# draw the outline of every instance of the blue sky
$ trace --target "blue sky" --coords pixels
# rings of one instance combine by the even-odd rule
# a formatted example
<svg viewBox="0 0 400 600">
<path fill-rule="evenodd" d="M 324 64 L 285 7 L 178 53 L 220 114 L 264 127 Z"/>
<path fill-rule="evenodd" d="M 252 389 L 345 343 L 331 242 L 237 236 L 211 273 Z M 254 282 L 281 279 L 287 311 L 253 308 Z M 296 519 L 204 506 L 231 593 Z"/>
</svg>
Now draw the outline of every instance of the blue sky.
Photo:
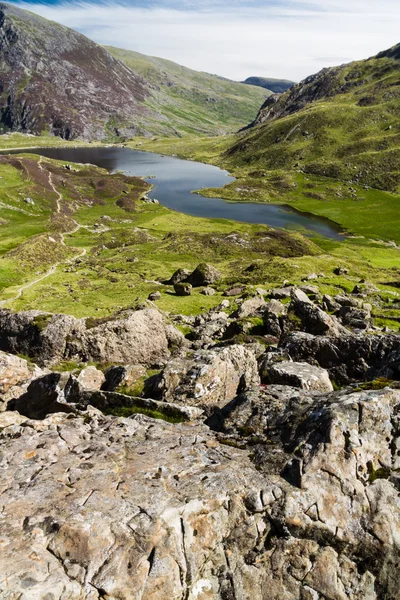
<svg viewBox="0 0 400 600">
<path fill-rule="evenodd" d="M 299 80 L 325 67 L 367 57 L 400 42 L 400 4 L 399 0 L 214 0 L 104 0 L 99 2 L 80 0 L 33 0 L 17 1 L 13 3 L 80 31 L 98 43 L 113 45 L 156 56 L 160 56 L 199 70 L 215 73 L 238 80 L 254 75 Z"/>
</svg>

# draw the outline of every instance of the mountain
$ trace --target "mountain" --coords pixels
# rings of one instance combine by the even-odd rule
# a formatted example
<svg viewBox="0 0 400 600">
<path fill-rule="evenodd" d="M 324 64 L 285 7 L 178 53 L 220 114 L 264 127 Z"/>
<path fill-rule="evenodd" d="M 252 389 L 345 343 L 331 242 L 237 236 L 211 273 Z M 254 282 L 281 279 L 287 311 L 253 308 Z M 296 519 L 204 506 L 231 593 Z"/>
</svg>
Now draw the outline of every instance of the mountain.
<svg viewBox="0 0 400 600">
<path fill-rule="evenodd" d="M 321 176 L 395 192 L 400 190 L 400 45 L 369 59 L 323 70 L 294 86 L 282 95 L 273 95 L 266 100 L 256 120 L 245 133 L 239 136 L 228 152 L 229 159 L 234 164 L 252 168 L 257 165 L 267 169 L 282 170 L 286 173 L 301 171 L 310 175 Z"/>
<path fill-rule="evenodd" d="M 254 118 L 265 98 L 272 93 L 268 90 L 262 90 L 257 87 L 240 84 L 218 76 L 192 70 L 167 60 L 113 47 L 106 47 L 107 51 L 144 79 L 150 86 L 149 96 L 145 99 L 145 106 L 158 113 L 158 119 L 162 124 L 163 129 L 160 133 L 171 135 L 190 133 L 209 135 L 221 134 L 239 129 Z"/>
<path fill-rule="evenodd" d="M 113 49 L 112 53 L 75 31 L 8 4 L 0 3 L 0 127 L 2 131 L 21 131 L 35 133 L 50 133 L 68 139 L 111 139 L 147 135 L 184 135 L 188 132 L 206 135 L 214 135 L 236 130 L 254 118 L 265 97 L 264 91 L 209 75 L 198 73 L 166 61 L 144 57 L 133 59 L 129 53 Z M 154 66 L 153 71 L 142 67 L 147 61 Z M 135 62 L 139 70 L 131 69 Z M 120 54 L 124 57 L 124 62 L 118 59 Z"/>
<path fill-rule="evenodd" d="M 243 83 L 247 85 L 257 86 L 268 90 L 274 93 L 282 93 L 286 91 L 295 85 L 295 82 L 289 80 L 259 77 L 248 77 Z"/>
</svg>

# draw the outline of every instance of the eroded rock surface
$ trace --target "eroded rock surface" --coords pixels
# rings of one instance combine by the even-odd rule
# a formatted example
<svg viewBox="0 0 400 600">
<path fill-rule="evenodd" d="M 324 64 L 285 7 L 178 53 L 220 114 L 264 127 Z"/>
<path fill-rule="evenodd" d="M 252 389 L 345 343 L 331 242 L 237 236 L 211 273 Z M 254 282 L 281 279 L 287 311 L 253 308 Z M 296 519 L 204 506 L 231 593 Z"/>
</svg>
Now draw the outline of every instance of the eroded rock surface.
<svg viewBox="0 0 400 600">
<path fill-rule="evenodd" d="M 160 399 L 205 407 L 223 405 L 235 397 L 240 389 L 244 390 L 260 383 L 257 361 L 254 353 L 243 346 L 233 345 L 226 348 L 210 351 L 200 351 L 189 357 L 170 361 L 164 370 L 150 381 L 145 389 L 146 395 Z"/>
<path fill-rule="evenodd" d="M 81 362 L 114 363 L 151 365 L 164 362 L 169 356 L 168 346 L 171 335 L 171 326 L 166 324 L 161 314 L 156 309 L 145 309 L 130 312 L 118 318 L 111 318 L 105 322 L 93 323 L 89 320 L 79 319 L 66 315 L 49 314 L 38 311 L 30 311 L 15 313 L 5 310 L 0 310 L 0 348 L 6 352 L 21 353 L 38 360 L 40 365 L 54 365 L 66 360 Z M 177 337 L 183 337 L 177 332 Z"/>
<path fill-rule="evenodd" d="M 58 414 L 41 421 L 30 421 L 14 412 L 0 415 L 1 466 L 2 470 L 0 587 L 3 597 L 33 600 L 47 598 L 154 600 L 167 598 L 195 600 L 265 600 L 339 599 L 344 600 L 398 599 L 400 519 L 398 468 L 400 392 L 392 390 L 311 396 L 302 391 L 272 385 L 268 403 L 264 392 L 253 392 L 225 410 L 221 433 L 215 433 L 202 424 L 173 425 L 139 416 L 129 419 L 109 418 L 90 408 L 84 417 Z M 250 453 L 220 443 L 239 430 L 240 418 L 247 413 L 254 431 L 269 432 L 264 441 L 249 439 Z"/>
</svg>

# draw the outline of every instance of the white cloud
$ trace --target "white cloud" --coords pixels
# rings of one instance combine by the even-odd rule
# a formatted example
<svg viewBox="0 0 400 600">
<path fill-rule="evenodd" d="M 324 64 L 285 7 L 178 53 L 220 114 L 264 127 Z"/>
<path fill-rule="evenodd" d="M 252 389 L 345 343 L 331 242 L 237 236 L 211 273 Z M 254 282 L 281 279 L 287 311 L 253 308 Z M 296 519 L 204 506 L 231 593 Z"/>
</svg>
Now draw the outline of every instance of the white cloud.
<svg viewBox="0 0 400 600">
<path fill-rule="evenodd" d="M 298 80 L 324 67 L 367 57 L 400 42 L 400 6 L 397 0 L 329 0 L 322 2 L 293 0 L 286 2 L 258 2 L 254 0 L 242 0 L 233 4 L 216 0 L 201 0 L 195 3 L 190 0 L 181 0 L 180 4 L 190 6 L 190 10 L 171 8 L 163 1 L 163 6 L 148 8 L 115 3 L 92 4 L 84 2 L 53 5 L 19 3 L 20 6 L 80 31 L 95 41 L 166 58 L 187 66 L 239 80 L 251 75 L 288 78 Z"/>
</svg>

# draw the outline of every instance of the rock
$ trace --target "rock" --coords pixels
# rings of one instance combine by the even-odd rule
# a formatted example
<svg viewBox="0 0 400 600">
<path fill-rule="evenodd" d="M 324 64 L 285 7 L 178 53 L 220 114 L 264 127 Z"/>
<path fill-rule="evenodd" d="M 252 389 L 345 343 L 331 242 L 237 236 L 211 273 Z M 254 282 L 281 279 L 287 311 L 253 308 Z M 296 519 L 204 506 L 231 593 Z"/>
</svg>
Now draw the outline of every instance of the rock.
<svg viewBox="0 0 400 600">
<path fill-rule="evenodd" d="M 304 281 L 313 281 L 318 279 L 318 275 L 315 273 L 311 273 L 305 277 Z"/>
<path fill-rule="evenodd" d="M 333 387 L 326 370 L 303 362 L 299 363 L 291 362 L 278 362 L 271 365 L 268 369 L 264 370 L 264 376 L 263 383 L 267 383 L 297 387 L 305 390 L 321 392 L 329 392 L 333 391 Z"/>
<path fill-rule="evenodd" d="M 371 324 L 371 315 L 370 311 L 364 310 L 357 308 L 347 306 L 343 306 L 340 310 L 339 315 L 344 325 L 357 329 L 361 329 L 364 330 L 370 328 Z"/>
<path fill-rule="evenodd" d="M 257 296 L 244 301 L 236 311 L 232 314 L 231 318 L 239 318 L 254 317 L 262 315 L 262 309 L 266 308 L 266 303 L 261 296 L 257 295 Z"/>
<path fill-rule="evenodd" d="M 126 316 L 119 318 L 111 318 L 107 321 L 101 320 L 97 322 L 90 319 L 78 319 L 65 315 L 55 315 L 34 311 L 15 313 L 0 309 L 0 349 L 14 353 L 22 353 L 37 360 L 40 365 L 55 365 L 65 360 L 80 362 L 141 364 L 151 366 L 165 361 L 169 355 L 166 328 L 162 315 L 154 308 L 128 312 Z"/>
<path fill-rule="evenodd" d="M 86 362 L 90 361 L 95 363 L 138 364 L 150 366 L 160 364 L 169 357 L 167 331 L 162 315 L 156 309 L 146 309 L 132 312 L 126 318 L 113 320 L 107 322 L 86 330 L 82 336 L 70 344 L 70 352 L 72 356 L 82 357 Z"/>
<path fill-rule="evenodd" d="M 216 294 L 216 290 L 213 288 L 209 286 L 203 289 L 201 293 L 206 296 L 212 296 Z"/>
<path fill-rule="evenodd" d="M 334 269 L 334 274 L 340 276 L 348 275 L 349 271 L 347 268 L 342 267 L 338 267 Z"/>
<path fill-rule="evenodd" d="M 170 361 L 162 372 L 145 383 L 145 396 L 167 401 L 206 408 L 210 406 L 221 406 L 228 402 L 236 396 L 239 390 L 247 389 L 260 383 L 256 358 L 254 354 L 244 346 L 232 345 L 221 349 L 196 352 L 192 357 L 183 358 Z"/>
<path fill-rule="evenodd" d="M 287 352 L 294 361 L 304 361 L 308 363 L 318 365 L 328 370 L 331 378 L 341 385 L 346 385 L 351 382 L 367 380 L 371 381 L 376 377 L 381 375 L 391 363 L 394 355 L 400 346 L 400 336 L 396 335 L 360 334 L 351 336 L 347 335 L 337 337 L 315 336 L 302 332 L 287 334 L 281 341 L 281 348 Z"/>
<path fill-rule="evenodd" d="M 393 457 L 393 449 L 398 442 L 399 430 L 397 418 L 393 429 L 393 418 L 400 405 L 400 392 L 391 391 L 331 394 L 312 398 L 309 392 L 271 385 L 268 389 L 242 394 L 208 421 L 211 425 L 220 431 L 219 438 L 233 445 L 251 449 L 255 464 L 268 480 L 277 483 L 277 487 L 263 493 L 263 502 L 268 504 L 267 514 L 284 537 L 273 541 L 273 564 L 277 567 L 276 574 L 267 575 L 268 594 L 253 597 L 281 599 L 328 598 L 377 600 L 382 596 L 397 597 L 396 582 L 399 575 L 399 545 L 398 541 L 400 508 L 396 475 L 398 459 Z M 262 510 L 261 503 L 254 497 L 254 509 Z M 359 571 L 359 557 L 367 568 Z M 287 481 L 288 488 L 279 483 L 280 477 Z M 259 566 L 259 555 L 255 551 L 254 558 Z M 296 454 L 289 459 L 290 451 Z"/>
<path fill-rule="evenodd" d="M 153 301 L 153 302 L 161 299 L 161 293 L 157 291 L 157 292 L 152 293 L 148 296 L 148 300 Z"/>
<path fill-rule="evenodd" d="M 16 356 L 4 352 L 0 352 L 0 395 L 2 395 L 9 391 L 11 388 L 20 384 L 31 378 L 31 370 L 28 365 L 27 361 Z"/>
<path fill-rule="evenodd" d="M 15 313 L 5 309 L 0 309 L 0 349 L 7 352 L 26 355 L 38 362 L 39 366 L 55 364 L 59 363 L 66 359 L 69 354 L 67 348 L 69 339 L 75 339 L 84 333 L 86 328 L 84 319 L 79 319 L 66 315 L 55 315 L 38 311 L 27 311 Z"/>
<path fill-rule="evenodd" d="M 130 387 L 141 378 L 146 375 L 146 369 L 141 365 L 128 365 L 122 366 L 115 366 L 108 369 L 105 373 L 105 381 L 102 386 L 101 389 L 105 391 L 114 391 L 119 387 Z"/>
<path fill-rule="evenodd" d="M 294 286 L 286 286 L 288 287 L 279 288 L 271 290 L 269 293 L 270 298 L 273 299 L 281 300 L 282 299 L 291 298 L 292 292 L 295 289 Z"/>
<path fill-rule="evenodd" d="M 317 394 L 279 385 L 242 393 L 207 419 L 217 433 L 198 423 L 171 424 L 139 415 L 126 419 L 105 416 L 89 406 L 84 416 L 53 415 L 40 422 L 27 420 L 13 412 L 0 414 L 2 549 L 0 556 L 0 572 L 8 575 L 0 580 L 0 595 L 27 600 L 46 597 L 90 600 L 102 597 L 150 600 L 178 599 L 303 600 L 321 598 L 336 600 L 375 600 L 398 597 L 400 509 L 398 488 L 400 392 L 392 390 L 376 392 Z"/>
<path fill-rule="evenodd" d="M 231 288 L 225 291 L 223 295 L 227 297 L 238 296 L 242 294 L 244 290 L 242 287 L 233 287 L 235 288 Z"/>
<path fill-rule="evenodd" d="M 258 543 L 257 523 L 262 529 L 262 515 L 251 515 L 245 505 L 253 490 L 263 490 L 263 482 L 245 454 L 219 444 L 205 426 L 173 425 L 138 416 L 131 419 L 105 418 L 93 410 L 86 417 L 70 419 L 64 415 L 55 415 L 42 422 L 28 421 L 25 427 L 11 425 L 0 432 L 3 453 L 2 460 L 2 552 L 0 558 L 0 571 L 8 575 L 0 581 L 0 596 L 30 600 L 45 598 L 83 600 L 95 600 L 101 597 L 152 600 L 187 597 L 200 600 L 203 591 L 220 598 L 220 589 L 233 589 L 226 551 L 234 562 L 236 584 L 251 590 L 252 585 L 246 581 L 248 568 L 235 547 Z"/>
<path fill-rule="evenodd" d="M 59 412 L 65 412 L 69 413 L 74 412 L 74 408 L 68 404 L 64 391 L 67 387 L 67 395 L 72 399 L 76 399 L 81 391 L 81 387 L 75 377 L 71 377 L 70 373 L 51 373 L 33 380 L 29 385 L 26 392 L 17 398 L 10 400 L 7 406 L 7 410 L 16 411 L 28 418 L 37 419 L 44 419 L 47 415 Z"/>
<path fill-rule="evenodd" d="M 167 284 L 175 286 L 173 285 L 186 281 L 189 275 L 190 275 L 190 271 L 186 269 L 180 268 L 175 272 L 167 283 Z"/>
<path fill-rule="evenodd" d="M 221 273 L 214 267 L 205 263 L 200 263 L 196 268 L 188 277 L 187 280 L 193 287 L 197 287 L 206 286 L 213 284 L 217 281 L 222 277 Z"/>
<path fill-rule="evenodd" d="M 325 335 L 337 336 L 349 333 L 339 322 L 335 317 L 329 315 L 313 303 L 303 291 L 296 289 L 292 292 L 292 301 L 288 311 L 294 313 L 301 321 L 301 330 L 316 335 Z"/>
<path fill-rule="evenodd" d="M 350 307 L 361 308 L 362 303 L 363 302 L 358 299 L 347 296 L 340 295 L 336 295 L 334 299 L 336 303 L 343 307 Z"/>
<path fill-rule="evenodd" d="M 106 380 L 103 372 L 99 370 L 93 366 L 88 366 L 81 371 L 77 377 L 77 381 L 84 389 L 91 390 L 100 390 L 102 386 Z"/>
<path fill-rule="evenodd" d="M 228 318 L 227 313 L 210 311 L 211 312 L 199 316 L 195 319 L 194 326 L 190 335 L 190 340 L 199 342 L 194 346 L 198 349 L 214 345 L 215 341 L 221 339 L 225 334 L 228 327 Z"/>
<path fill-rule="evenodd" d="M 8 401 L 21 395 L 26 391 L 30 382 L 34 379 L 44 374 L 44 371 L 40 369 L 35 365 L 29 364 L 26 360 L 14 355 L 5 353 L 0 351 L 0 411 L 5 410 Z"/>
<path fill-rule="evenodd" d="M 266 304 L 263 313 L 263 321 L 266 333 L 275 337 L 279 338 L 282 334 L 284 327 L 282 317 L 287 314 L 287 307 L 283 304 L 277 300 L 272 300 Z"/>
<path fill-rule="evenodd" d="M 169 349 L 175 351 L 180 349 L 186 346 L 187 342 L 183 333 L 173 325 L 168 322 L 165 326 L 165 333 L 167 338 L 168 344 Z"/>
<path fill-rule="evenodd" d="M 182 282 L 183 283 L 176 283 L 174 286 L 174 290 L 177 296 L 190 296 L 192 293 L 192 286 L 190 283 L 186 283 Z"/>
<path fill-rule="evenodd" d="M 327 311 L 336 312 L 340 310 L 341 306 L 341 304 L 330 296 L 331 295 L 325 294 L 322 299 L 322 305 L 324 310 Z"/>
<path fill-rule="evenodd" d="M 353 290 L 352 293 L 353 294 L 362 296 L 366 296 L 372 294 L 378 293 L 380 290 L 373 284 L 367 282 L 363 282 L 356 285 Z"/>
<path fill-rule="evenodd" d="M 155 418 L 162 418 L 166 420 L 170 419 L 174 422 L 192 421 L 200 418 L 204 411 L 199 408 L 191 406 L 184 406 L 167 402 L 160 402 L 155 400 L 112 392 L 102 391 L 81 391 L 80 396 L 73 400 L 77 410 L 82 411 L 86 411 L 89 407 L 93 407 L 107 413 L 121 408 L 127 414 L 145 414 L 149 416 L 155 415 Z"/>
</svg>

